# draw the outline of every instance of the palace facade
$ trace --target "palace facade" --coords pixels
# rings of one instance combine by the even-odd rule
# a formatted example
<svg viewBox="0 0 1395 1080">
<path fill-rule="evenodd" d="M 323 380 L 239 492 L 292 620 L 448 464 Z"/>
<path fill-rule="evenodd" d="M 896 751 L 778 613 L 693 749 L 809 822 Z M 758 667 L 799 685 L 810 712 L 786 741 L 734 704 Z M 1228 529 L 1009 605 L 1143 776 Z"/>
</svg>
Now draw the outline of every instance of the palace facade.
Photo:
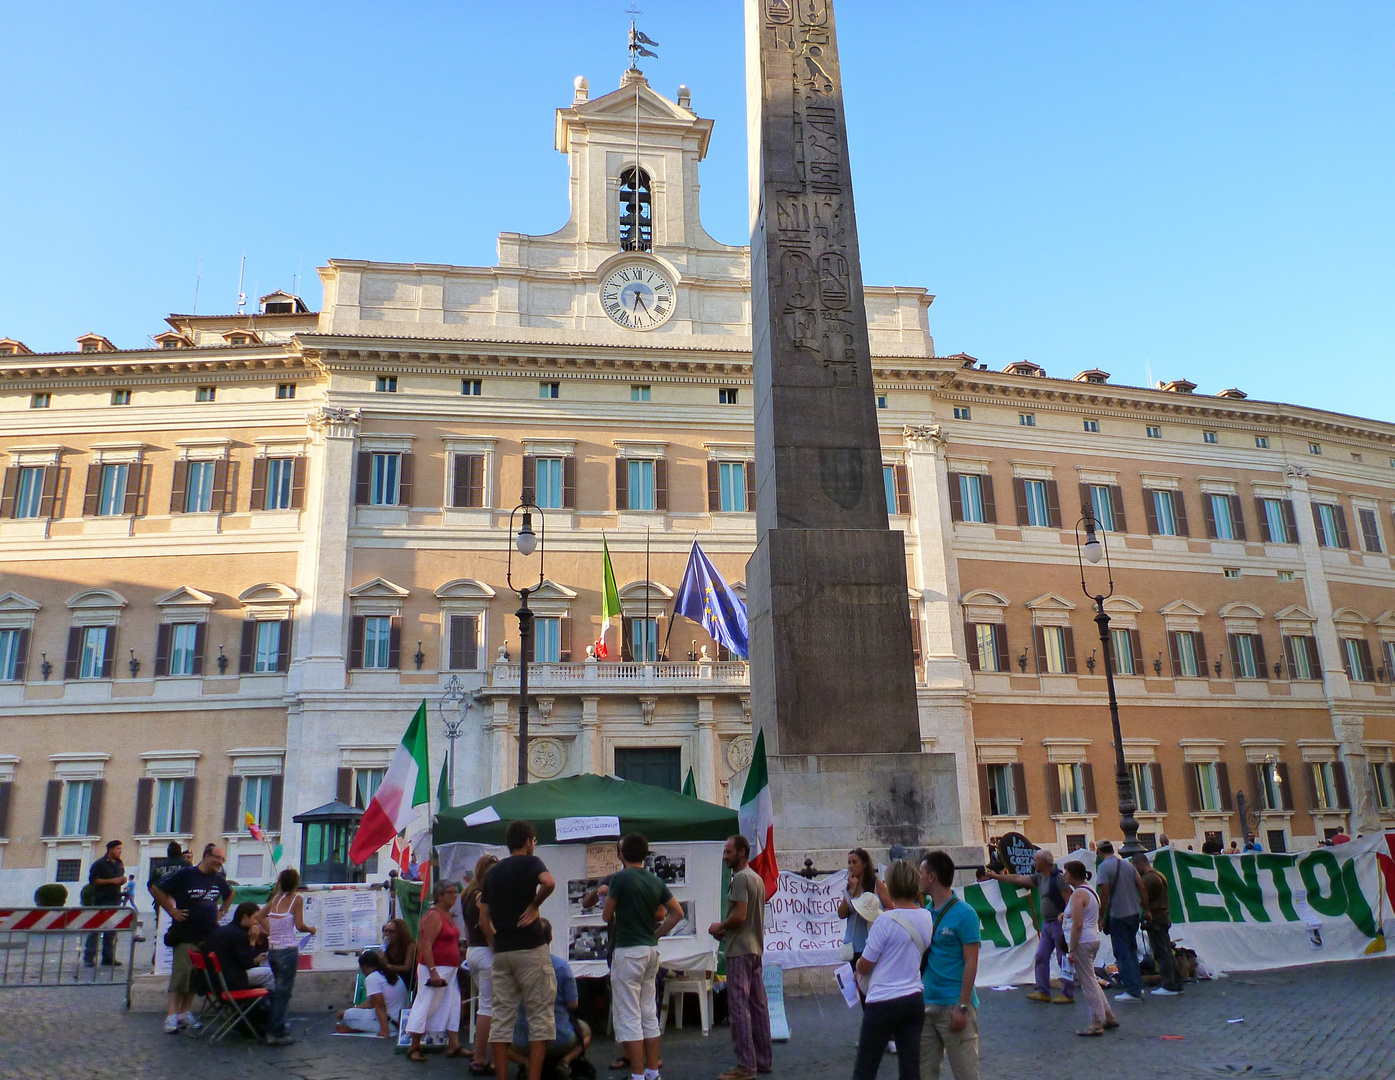
<svg viewBox="0 0 1395 1080">
<path fill-rule="evenodd" d="M 539 779 L 591 770 L 677 787 L 691 768 L 701 796 L 726 803 L 735 796 L 752 747 L 747 668 L 670 607 L 694 538 L 739 590 L 754 543 L 748 251 L 709 238 L 699 220 L 699 171 L 712 129 L 683 88 L 669 101 L 631 71 L 617 90 L 593 100 L 584 79 L 556 120 L 556 146 L 569 160 L 571 220 L 553 235 L 501 234 L 495 267 L 328 261 L 321 312 L 274 292 L 247 315 L 170 315 L 167 330 L 136 349 L 87 333 L 72 352 L 36 355 L 10 337 L 0 343 L 0 899 L 23 904 L 43 880 L 82 881 L 104 838 L 124 838 L 133 871 L 173 840 L 226 843 L 235 878 L 265 879 L 270 859 L 244 826 L 248 812 L 298 858 L 296 815 L 333 801 L 364 806 L 419 702 L 428 703 L 433 774 L 446 758 L 445 718 L 460 723 L 451 783 L 457 804 L 512 784 L 517 763 L 518 599 L 508 585 L 510 513 L 528 487 L 544 512 L 528 763 Z M 1395 825 L 1395 573 L 1395 426 L 1171 382 L 1152 389 L 1114 385 L 1103 370 L 1062 377 L 1025 361 L 995 372 L 967 356 L 936 356 L 924 288 L 867 288 L 889 520 L 906 535 L 923 749 L 955 755 L 965 844 L 1014 829 L 1056 849 L 1118 832 L 1103 651 L 1081 579 L 1074 524 L 1088 505 L 1109 542 L 1111 636 L 1126 757 L 1139 787 L 1144 838 L 1196 844 L 1255 832 L 1267 847 L 1306 848 L 1331 833 Z M 624 615 L 607 627 L 600 622 L 603 539 L 613 559 Z M 514 584 L 536 583 L 539 560 L 513 554 Z M 1086 569 L 1093 591 L 1107 590 L 1104 564 Z"/>
</svg>

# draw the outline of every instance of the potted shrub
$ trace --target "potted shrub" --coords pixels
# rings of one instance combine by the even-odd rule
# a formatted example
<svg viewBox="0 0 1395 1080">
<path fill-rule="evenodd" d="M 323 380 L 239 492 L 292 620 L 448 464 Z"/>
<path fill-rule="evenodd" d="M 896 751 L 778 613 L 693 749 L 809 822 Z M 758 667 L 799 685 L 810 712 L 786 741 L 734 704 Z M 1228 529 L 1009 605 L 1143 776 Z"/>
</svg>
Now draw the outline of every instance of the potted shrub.
<svg viewBox="0 0 1395 1080">
<path fill-rule="evenodd" d="M 68 890 L 62 883 L 48 883 L 38 887 L 34 894 L 34 902 L 37 907 L 65 907 L 68 896 Z"/>
</svg>

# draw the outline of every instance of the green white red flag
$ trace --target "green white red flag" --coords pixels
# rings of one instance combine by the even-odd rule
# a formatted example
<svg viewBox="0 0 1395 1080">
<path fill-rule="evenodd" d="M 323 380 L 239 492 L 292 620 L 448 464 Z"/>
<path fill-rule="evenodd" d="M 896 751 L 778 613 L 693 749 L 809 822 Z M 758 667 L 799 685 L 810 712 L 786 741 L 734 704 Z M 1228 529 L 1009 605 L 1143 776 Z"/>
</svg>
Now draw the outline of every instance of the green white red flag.
<svg viewBox="0 0 1395 1080">
<path fill-rule="evenodd" d="M 750 866 L 762 878 L 768 900 L 779 887 L 779 871 L 775 853 L 773 805 L 769 783 L 763 730 L 757 736 L 739 810 L 739 827 L 751 844 Z"/>
<path fill-rule="evenodd" d="M 430 793 L 426 704 L 423 700 L 396 751 L 387 772 L 362 817 L 350 848 L 349 857 L 352 864 L 361 864 L 419 817 L 417 807 L 426 806 L 429 814 Z"/>
</svg>

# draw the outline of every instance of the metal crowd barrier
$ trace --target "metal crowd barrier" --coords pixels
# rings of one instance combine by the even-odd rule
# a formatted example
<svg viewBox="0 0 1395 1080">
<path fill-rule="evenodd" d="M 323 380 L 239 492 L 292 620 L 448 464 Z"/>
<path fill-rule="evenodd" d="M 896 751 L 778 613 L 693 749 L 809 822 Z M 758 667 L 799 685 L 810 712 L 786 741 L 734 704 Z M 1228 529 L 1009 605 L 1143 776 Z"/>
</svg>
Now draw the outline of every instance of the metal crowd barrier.
<svg viewBox="0 0 1395 1080">
<path fill-rule="evenodd" d="M 124 985 L 126 989 L 126 1007 L 130 1009 L 139 912 L 132 906 L 115 907 L 45 908 L 0 908 L 0 989 Z M 120 965 L 103 965 L 103 934 L 116 934 L 115 955 Z M 89 934 L 98 934 L 93 967 L 84 965 L 84 948 Z"/>
</svg>

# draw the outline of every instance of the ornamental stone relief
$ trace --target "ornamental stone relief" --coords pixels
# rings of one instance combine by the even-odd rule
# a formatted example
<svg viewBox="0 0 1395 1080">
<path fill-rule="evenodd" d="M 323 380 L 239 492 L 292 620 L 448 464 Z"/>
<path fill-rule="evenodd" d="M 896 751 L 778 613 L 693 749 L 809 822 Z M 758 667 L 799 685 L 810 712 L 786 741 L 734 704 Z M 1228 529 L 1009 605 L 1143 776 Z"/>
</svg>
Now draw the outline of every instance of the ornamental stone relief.
<svg viewBox="0 0 1395 1080">
<path fill-rule="evenodd" d="M 754 749 L 753 739 L 749 736 L 741 735 L 729 741 L 726 750 L 726 759 L 729 767 L 735 772 L 739 772 L 749 766 L 753 757 Z"/>
<path fill-rule="evenodd" d="M 559 740 L 552 738 L 543 738 L 530 741 L 528 756 L 529 770 L 530 774 L 541 779 L 550 779 L 558 776 L 566 765 L 567 753 L 565 745 Z"/>
</svg>

